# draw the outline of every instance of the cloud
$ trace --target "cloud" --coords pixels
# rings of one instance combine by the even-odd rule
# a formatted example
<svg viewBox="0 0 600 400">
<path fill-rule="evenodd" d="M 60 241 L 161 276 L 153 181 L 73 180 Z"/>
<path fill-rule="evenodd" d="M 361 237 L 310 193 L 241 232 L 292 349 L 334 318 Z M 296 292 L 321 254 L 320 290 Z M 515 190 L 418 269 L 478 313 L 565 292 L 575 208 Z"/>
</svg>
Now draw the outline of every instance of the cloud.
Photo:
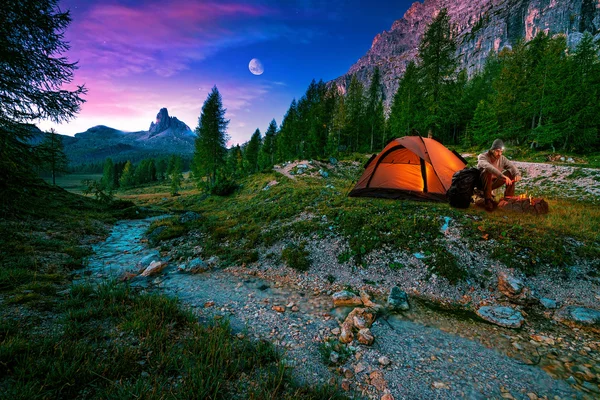
<svg viewBox="0 0 600 400">
<path fill-rule="evenodd" d="M 288 28 L 280 24 L 270 25 L 266 27 L 259 24 L 261 18 L 275 15 L 276 11 L 266 6 L 230 3 L 226 4 L 199 2 L 191 2 L 180 0 L 164 4 L 164 2 L 146 2 L 135 7 L 115 4 L 100 4 L 90 8 L 88 12 L 75 21 L 68 33 L 76 58 L 80 59 L 81 63 L 102 71 L 105 76 L 128 76 L 150 71 L 160 76 L 168 77 L 188 68 L 190 62 L 203 59 L 223 49 L 239 45 L 267 41 L 280 36 L 289 34 Z"/>
</svg>

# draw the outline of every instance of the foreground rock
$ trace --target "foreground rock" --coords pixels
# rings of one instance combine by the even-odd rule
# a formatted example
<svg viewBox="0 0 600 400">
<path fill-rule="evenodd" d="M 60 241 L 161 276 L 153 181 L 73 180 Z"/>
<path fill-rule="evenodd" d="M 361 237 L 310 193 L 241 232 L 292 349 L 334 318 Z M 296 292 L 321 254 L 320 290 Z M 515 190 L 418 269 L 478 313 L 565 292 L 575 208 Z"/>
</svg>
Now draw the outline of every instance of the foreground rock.
<svg viewBox="0 0 600 400">
<path fill-rule="evenodd" d="M 588 328 L 595 332 L 600 332 L 600 311 L 590 308 L 575 306 L 567 306 L 557 312 L 554 318 L 565 325 L 572 327 L 581 327 Z"/>
<path fill-rule="evenodd" d="M 332 296 L 334 307 L 351 306 L 359 306 L 364 305 L 360 297 L 354 293 L 345 290 L 333 294 Z"/>
<path fill-rule="evenodd" d="M 476 312 L 478 316 L 487 321 L 497 325 L 509 328 L 519 328 L 524 324 L 524 319 L 520 311 L 514 309 L 509 307 L 499 306 L 484 306 L 479 308 Z"/>
<path fill-rule="evenodd" d="M 394 286 L 390 292 L 387 302 L 388 309 L 391 311 L 404 311 L 409 310 L 410 307 L 408 301 L 408 296 L 406 292 L 405 292 L 397 286 Z"/>
<path fill-rule="evenodd" d="M 153 261 L 141 274 L 141 276 L 147 277 L 155 275 L 159 273 L 167 266 L 167 262 L 159 261 Z"/>
</svg>

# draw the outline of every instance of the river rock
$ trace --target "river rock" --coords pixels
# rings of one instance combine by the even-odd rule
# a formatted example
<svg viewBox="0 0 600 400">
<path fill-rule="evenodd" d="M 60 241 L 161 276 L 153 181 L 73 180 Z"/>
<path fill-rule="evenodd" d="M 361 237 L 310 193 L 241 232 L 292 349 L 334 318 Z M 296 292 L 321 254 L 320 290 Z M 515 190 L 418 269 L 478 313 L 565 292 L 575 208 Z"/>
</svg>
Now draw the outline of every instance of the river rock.
<svg viewBox="0 0 600 400">
<path fill-rule="evenodd" d="M 148 235 L 148 240 L 152 243 L 153 243 L 158 239 L 159 235 L 167 229 L 167 227 L 163 225 L 156 228 L 149 234 Z"/>
<path fill-rule="evenodd" d="M 404 311 L 410 308 L 408 301 L 408 296 L 406 292 L 405 292 L 397 286 L 394 286 L 391 290 L 387 302 L 387 306 L 390 311 Z"/>
<path fill-rule="evenodd" d="M 558 308 L 558 305 L 556 301 L 551 299 L 545 298 L 540 298 L 539 301 L 541 305 L 547 309 L 554 309 Z"/>
<path fill-rule="evenodd" d="M 158 260 L 159 256 L 158 252 L 152 252 L 152 253 L 145 256 L 138 261 L 137 265 L 138 269 L 142 271 L 146 269 L 151 263 Z"/>
<path fill-rule="evenodd" d="M 200 273 L 208 271 L 210 268 L 203 260 L 199 258 L 196 258 L 192 260 L 186 265 L 185 264 L 179 267 L 178 269 L 180 272 L 196 274 L 196 273 Z"/>
<path fill-rule="evenodd" d="M 476 312 L 478 316 L 487 321 L 500 326 L 511 328 L 519 328 L 524 324 L 524 319 L 521 312 L 510 307 L 498 306 L 484 306 L 479 308 Z"/>
<path fill-rule="evenodd" d="M 387 382 L 386 382 L 382 372 L 378 370 L 374 370 L 369 376 L 371 385 L 373 385 L 378 391 L 383 392 L 386 388 L 387 390 Z"/>
<path fill-rule="evenodd" d="M 357 306 L 363 304 L 361 298 L 354 293 L 345 290 L 333 294 L 332 296 L 334 307 L 347 306 Z"/>
<path fill-rule="evenodd" d="M 563 308 L 556 313 L 554 318 L 565 325 L 573 327 L 582 327 L 589 328 L 593 331 L 600 332 L 600 310 L 577 306 L 568 306 Z"/>
<path fill-rule="evenodd" d="M 371 345 L 374 341 L 374 337 L 370 330 L 371 329 L 365 328 L 360 330 L 359 330 L 358 334 L 357 339 L 361 344 L 367 345 Z"/>
<path fill-rule="evenodd" d="M 180 223 L 184 224 L 190 222 L 196 221 L 200 219 L 201 215 L 195 212 L 189 211 L 180 216 L 179 221 Z"/>
<path fill-rule="evenodd" d="M 505 295 L 510 298 L 516 297 L 522 294 L 524 287 L 523 282 L 519 279 L 509 275 L 503 271 L 498 274 L 498 287 L 499 291 Z"/>
<path fill-rule="evenodd" d="M 159 261 L 153 261 L 140 275 L 146 277 L 150 276 L 155 275 L 159 273 L 167 266 L 167 262 Z"/>
</svg>

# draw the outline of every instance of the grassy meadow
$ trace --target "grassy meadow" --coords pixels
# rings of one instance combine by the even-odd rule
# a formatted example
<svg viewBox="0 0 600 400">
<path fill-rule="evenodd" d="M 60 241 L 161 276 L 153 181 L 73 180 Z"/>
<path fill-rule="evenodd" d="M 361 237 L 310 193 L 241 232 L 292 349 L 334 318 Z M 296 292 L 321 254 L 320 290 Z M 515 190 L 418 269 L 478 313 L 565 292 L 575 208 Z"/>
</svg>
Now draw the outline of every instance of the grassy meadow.
<svg viewBox="0 0 600 400">
<path fill-rule="evenodd" d="M 362 172 L 363 155 L 335 164 L 310 165 L 307 172 L 292 179 L 276 172 L 262 173 L 241 179 L 238 190 L 228 197 L 210 196 L 200 191 L 187 175 L 178 196 L 171 196 L 169 183 L 164 182 L 117 192 L 115 201 L 107 204 L 42 184 L 24 191 L 14 199 L 12 208 L 4 208 L 0 226 L 1 267 L 0 272 L 0 398 L 23 399 L 70 398 L 178 398 L 327 399 L 346 398 L 336 387 L 298 387 L 284 357 L 269 344 L 234 337 L 226 323 L 216 322 L 204 327 L 174 299 L 138 291 L 122 282 L 107 282 L 99 286 L 71 284 L 72 271 L 84 267 L 93 243 L 104 238 L 115 220 L 169 213 L 177 216 L 155 222 L 150 228 L 167 227 L 152 238 L 150 245 L 167 248 L 169 238 L 185 237 L 176 255 L 186 259 L 194 246 L 202 245 L 203 257 L 218 256 L 223 266 L 255 262 L 259 259 L 258 251 L 279 242 L 286 243 L 280 254 L 272 254 L 290 267 L 303 271 L 311 269 L 305 241 L 336 236 L 347 242 L 347 250 L 337 256 L 340 262 L 353 261 L 357 268 L 369 268 L 368 255 L 376 250 L 392 248 L 408 252 L 422 252 L 432 260 L 433 271 L 453 284 L 467 278 L 470 274 L 447 248 L 441 228 L 447 216 L 460 228 L 461 236 L 473 247 L 486 245 L 491 258 L 529 274 L 542 274 L 549 269 L 566 272 L 578 258 L 594 262 L 600 274 L 600 208 L 589 203 L 551 197 L 549 215 L 535 216 L 499 211 L 490 214 L 473 206 L 467 210 L 456 210 L 443 203 L 357 198 L 347 198 L 347 193 Z M 81 176 L 64 177 L 59 183 L 77 194 Z M 195 211 L 202 217 L 182 224 L 177 215 L 186 211 Z M 390 258 L 389 269 L 403 268 Z M 321 176 L 318 169 L 327 169 L 327 179 Z"/>
</svg>

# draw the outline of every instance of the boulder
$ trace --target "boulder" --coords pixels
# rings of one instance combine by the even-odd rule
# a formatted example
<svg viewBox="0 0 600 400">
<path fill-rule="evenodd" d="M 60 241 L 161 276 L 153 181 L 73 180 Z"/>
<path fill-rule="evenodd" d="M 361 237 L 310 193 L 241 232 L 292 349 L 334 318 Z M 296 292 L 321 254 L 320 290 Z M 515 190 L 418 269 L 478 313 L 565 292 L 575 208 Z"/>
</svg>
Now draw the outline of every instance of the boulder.
<svg viewBox="0 0 600 400">
<path fill-rule="evenodd" d="M 146 277 L 150 276 L 155 275 L 161 272 L 168 264 L 167 262 L 159 261 L 153 261 L 140 275 Z"/>
<path fill-rule="evenodd" d="M 477 315 L 488 322 L 501 326 L 509 328 L 519 328 L 524 324 L 524 319 L 521 313 L 517 310 L 510 307 L 498 306 L 483 306 L 476 311 Z"/>
<path fill-rule="evenodd" d="M 500 272 L 498 275 L 498 287 L 499 291 L 505 295 L 510 298 L 517 297 L 523 292 L 524 286 L 523 282 L 521 280 L 509 275 L 504 272 Z"/>
<path fill-rule="evenodd" d="M 397 286 L 394 286 L 391 290 L 387 302 L 387 306 L 390 311 L 404 311 L 410 308 L 408 301 L 408 296 L 406 292 L 405 292 Z"/>
<path fill-rule="evenodd" d="M 563 324 L 571 327 L 588 328 L 595 332 L 600 332 L 600 310 L 577 306 L 567 306 L 556 312 L 554 319 Z"/>
<path fill-rule="evenodd" d="M 152 252 L 152 253 L 145 256 L 139 260 L 137 264 L 138 270 L 142 271 L 146 269 L 152 262 L 157 261 L 160 257 L 158 252 Z"/>
<path fill-rule="evenodd" d="M 199 258 L 195 258 L 188 263 L 186 267 L 183 271 L 180 269 L 181 272 L 186 272 L 194 274 L 208 271 L 210 268 L 203 260 Z"/>
<path fill-rule="evenodd" d="M 370 330 L 371 329 L 365 328 L 360 330 L 359 330 L 358 334 L 357 339 L 361 344 L 367 345 L 371 345 L 374 341 L 374 337 Z"/>
<path fill-rule="evenodd" d="M 363 305 L 361 298 L 354 293 L 345 290 L 333 294 L 332 296 L 334 307 L 347 306 L 356 306 Z"/>
<path fill-rule="evenodd" d="M 551 299 L 545 298 L 540 298 L 539 301 L 541 305 L 547 309 L 554 309 L 558 308 L 558 305 L 556 301 Z"/>
<path fill-rule="evenodd" d="M 199 220 L 201 217 L 201 215 L 195 212 L 189 211 L 181 215 L 179 219 L 179 222 L 183 224 L 190 222 Z"/>
</svg>

